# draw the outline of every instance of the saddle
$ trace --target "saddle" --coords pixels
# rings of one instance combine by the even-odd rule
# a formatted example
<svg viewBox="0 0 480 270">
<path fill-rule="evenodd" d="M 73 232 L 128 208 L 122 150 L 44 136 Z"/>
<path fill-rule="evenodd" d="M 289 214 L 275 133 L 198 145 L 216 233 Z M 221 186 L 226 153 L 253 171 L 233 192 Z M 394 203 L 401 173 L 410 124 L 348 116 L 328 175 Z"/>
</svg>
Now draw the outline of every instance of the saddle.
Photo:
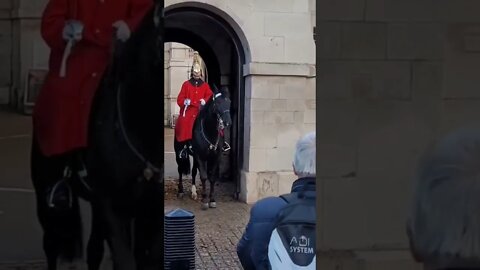
<svg viewBox="0 0 480 270">
<path fill-rule="evenodd" d="M 193 155 L 194 151 L 193 152 L 192 146 L 190 142 L 189 141 L 179 153 L 179 158 L 182 159 L 186 159 L 190 156 L 188 155 Z M 231 148 L 229 144 L 225 141 L 223 146 L 222 147 L 222 151 L 224 152 L 228 152 Z"/>
</svg>

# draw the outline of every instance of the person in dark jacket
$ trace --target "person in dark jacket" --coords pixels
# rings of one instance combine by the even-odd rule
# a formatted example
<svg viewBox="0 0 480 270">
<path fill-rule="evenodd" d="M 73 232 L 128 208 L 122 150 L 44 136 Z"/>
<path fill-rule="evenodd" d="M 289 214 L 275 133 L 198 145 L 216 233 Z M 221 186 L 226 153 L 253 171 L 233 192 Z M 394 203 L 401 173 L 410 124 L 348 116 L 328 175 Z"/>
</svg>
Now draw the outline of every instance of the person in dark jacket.
<svg viewBox="0 0 480 270">
<path fill-rule="evenodd" d="M 407 223 L 407 232 L 413 257 L 419 262 L 424 264 L 424 268 L 429 270 L 466 269 L 480 269 L 480 128 L 464 128 L 449 134 L 430 149 L 420 163 L 419 170 L 415 182 L 415 192 L 412 205 L 412 210 Z"/>
<path fill-rule="evenodd" d="M 244 233 L 237 246 L 237 254 L 244 269 L 262 269 L 268 263 L 268 244 L 274 225 L 277 213 L 286 205 L 286 201 L 279 197 L 267 197 L 256 202 L 251 208 L 250 219 L 247 225 Z M 306 135 L 297 142 L 293 165 L 293 169 L 298 178 L 292 185 L 291 192 L 298 192 L 308 183 L 315 183 L 316 171 L 316 140 L 315 131 Z M 315 185 L 309 185 L 307 190 L 315 190 Z"/>
</svg>

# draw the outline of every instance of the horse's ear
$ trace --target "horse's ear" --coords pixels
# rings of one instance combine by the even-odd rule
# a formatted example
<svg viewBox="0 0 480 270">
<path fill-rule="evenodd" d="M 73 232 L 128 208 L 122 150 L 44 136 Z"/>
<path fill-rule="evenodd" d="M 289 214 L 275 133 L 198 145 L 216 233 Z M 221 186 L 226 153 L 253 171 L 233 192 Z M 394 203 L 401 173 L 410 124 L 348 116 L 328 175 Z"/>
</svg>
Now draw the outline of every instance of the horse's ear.
<svg viewBox="0 0 480 270">
<path fill-rule="evenodd" d="M 231 97 L 230 96 L 229 90 L 227 86 L 222 86 L 221 89 L 221 93 L 227 98 Z"/>
<path fill-rule="evenodd" d="M 161 23 L 164 16 L 164 0 L 154 0 L 154 5 L 153 18 L 155 27 L 159 27 Z"/>
<path fill-rule="evenodd" d="M 212 84 L 212 89 L 214 94 L 216 94 L 220 92 L 216 85 L 214 84 Z"/>
</svg>

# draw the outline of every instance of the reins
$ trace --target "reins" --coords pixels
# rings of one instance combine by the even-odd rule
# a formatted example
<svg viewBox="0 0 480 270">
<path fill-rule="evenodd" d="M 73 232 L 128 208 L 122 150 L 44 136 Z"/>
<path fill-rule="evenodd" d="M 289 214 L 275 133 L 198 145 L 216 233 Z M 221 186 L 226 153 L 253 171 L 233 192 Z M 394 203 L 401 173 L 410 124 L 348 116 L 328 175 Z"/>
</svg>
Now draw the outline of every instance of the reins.
<svg viewBox="0 0 480 270">
<path fill-rule="evenodd" d="M 154 173 L 161 174 L 161 170 L 146 159 L 134 145 L 131 141 L 126 131 L 122 113 L 121 94 L 123 87 L 123 85 L 120 79 L 118 68 L 114 68 L 118 62 L 119 62 L 117 58 L 120 58 L 120 53 L 116 56 L 117 50 L 117 46 L 124 46 L 123 44 L 117 45 L 120 43 L 113 42 L 112 55 L 108 77 L 113 80 L 113 84 L 114 88 L 117 88 L 116 98 L 118 119 L 121 132 L 129 149 L 134 153 L 136 157 L 144 163 L 146 167 L 144 170 L 144 177 L 148 180 L 153 177 Z"/>
<path fill-rule="evenodd" d="M 209 150 L 214 150 L 215 152 L 218 148 L 218 146 L 220 139 L 223 135 L 223 131 L 224 127 L 223 125 L 223 121 L 221 118 L 224 114 L 230 111 L 231 110 L 226 110 L 219 114 L 215 113 L 217 117 L 217 132 L 216 141 L 214 145 L 207 137 L 204 131 L 204 119 L 202 118 L 200 122 L 202 136 L 204 139 L 209 145 Z M 221 93 L 218 93 L 214 95 L 212 99 L 213 105 L 215 108 L 215 99 L 222 95 Z"/>
</svg>

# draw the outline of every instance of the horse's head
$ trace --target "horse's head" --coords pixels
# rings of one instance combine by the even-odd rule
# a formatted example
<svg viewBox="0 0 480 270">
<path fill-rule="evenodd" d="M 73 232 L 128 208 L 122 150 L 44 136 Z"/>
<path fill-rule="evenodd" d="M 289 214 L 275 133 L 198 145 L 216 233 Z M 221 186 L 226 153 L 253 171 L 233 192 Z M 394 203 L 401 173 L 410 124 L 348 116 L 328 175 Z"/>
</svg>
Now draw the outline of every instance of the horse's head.
<svg viewBox="0 0 480 270">
<path fill-rule="evenodd" d="M 142 84 L 163 84 L 164 44 L 164 33 L 163 31 L 164 17 L 163 1 L 155 0 L 155 3 L 151 10 L 146 14 L 136 30 L 127 41 L 123 41 L 113 38 L 113 56 L 111 65 L 114 66 L 117 73 L 117 77 L 123 81 L 129 81 L 133 88 L 136 86 L 135 92 L 146 89 L 158 89 L 158 87 L 147 87 Z"/>
<path fill-rule="evenodd" d="M 163 64 L 164 48 L 164 34 L 163 30 L 164 22 L 164 1 L 162 0 L 156 0 L 155 3 L 155 7 L 153 13 L 153 19 L 156 36 L 155 34 L 155 45 L 156 53 L 157 51 L 156 57 L 161 60 L 162 66 Z"/>
<path fill-rule="evenodd" d="M 217 116 L 220 122 L 220 128 L 229 127 L 232 123 L 230 112 L 231 102 L 229 95 L 228 88 L 224 86 L 220 90 L 213 84 L 213 94 L 212 98 L 213 102 L 213 109 Z"/>
</svg>

